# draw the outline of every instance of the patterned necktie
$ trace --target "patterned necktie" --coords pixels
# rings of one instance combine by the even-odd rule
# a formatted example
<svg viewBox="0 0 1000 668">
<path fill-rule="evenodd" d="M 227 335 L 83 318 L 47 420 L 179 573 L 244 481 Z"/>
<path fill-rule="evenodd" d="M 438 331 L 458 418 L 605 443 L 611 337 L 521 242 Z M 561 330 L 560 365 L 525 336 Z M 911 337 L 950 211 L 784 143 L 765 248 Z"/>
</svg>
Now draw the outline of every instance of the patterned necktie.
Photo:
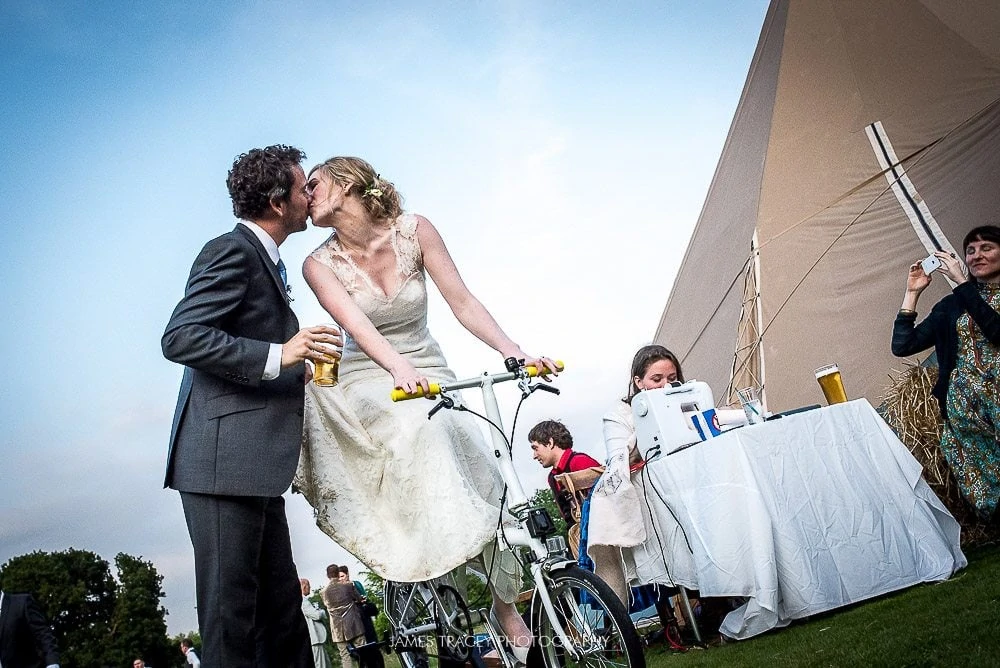
<svg viewBox="0 0 1000 668">
<path fill-rule="evenodd" d="M 287 292 L 288 283 L 287 278 L 287 274 L 285 265 L 279 257 L 277 264 L 277 269 L 281 279 L 283 285 Z"/>
</svg>

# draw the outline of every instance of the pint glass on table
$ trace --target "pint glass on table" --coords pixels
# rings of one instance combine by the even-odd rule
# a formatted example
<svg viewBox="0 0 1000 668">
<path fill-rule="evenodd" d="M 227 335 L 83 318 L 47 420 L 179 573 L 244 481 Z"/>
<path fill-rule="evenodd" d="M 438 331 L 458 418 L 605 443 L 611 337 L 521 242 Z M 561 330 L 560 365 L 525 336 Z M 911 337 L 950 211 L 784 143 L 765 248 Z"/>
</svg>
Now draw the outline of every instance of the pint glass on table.
<svg viewBox="0 0 1000 668">
<path fill-rule="evenodd" d="M 828 404 L 842 403 L 847 401 L 847 398 L 838 365 L 834 364 L 829 364 L 814 371 Z"/>
</svg>

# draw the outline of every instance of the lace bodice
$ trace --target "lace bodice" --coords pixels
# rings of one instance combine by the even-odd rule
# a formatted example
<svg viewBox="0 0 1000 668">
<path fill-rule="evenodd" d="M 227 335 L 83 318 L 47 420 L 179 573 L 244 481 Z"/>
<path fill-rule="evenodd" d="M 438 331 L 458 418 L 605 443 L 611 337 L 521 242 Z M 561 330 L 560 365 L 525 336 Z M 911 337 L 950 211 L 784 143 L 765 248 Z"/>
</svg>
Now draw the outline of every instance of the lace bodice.
<svg viewBox="0 0 1000 668">
<path fill-rule="evenodd" d="M 396 277 L 399 281 L 396 292 L 391 297 L 385 294 L 364 270 L 359 267 L 349 253 L 343 249 L 335 232 L 320 246 L 309 255 L 326 266 L 330 267 L 349 293 L 353 294 L 367 292 L 370 297 L 391 303 L 405 285 L 406 280 L 422 271 L 422 256 L 416 236 L 418 220 L 414 214 L 402 214 L 390 225 L 390 242 L 396 258 Z"/>
<path fill-rule="evenodd" d="M 390 241 L 395 257 L 396 289 L 387 295 L 342 247 L 335 232 L 310 256 L 331 270 L 353 299 L 382 335 L 417 368 L 445 367 L 446 363 L 438 345 L 430 335 L 427 326 L 427 290 L 421 250 L 416 236 L 418 217 L 412 214 L 402 214 L 390 225 Z M 340 369 L 341 376 L 357 370 L 378 368 L 376 364 L 359 348 L 353 338 L 347 334 Z"/>
<path fill-rule="evenodd" d="M 502 484 L 491 449 L 471 414 L 445 410 L 428 421 L 427 402 L 391 402 L 392 376 L 377 366 L 347 335 L 340 370 L 340 383 L 333 387 L 306 386 L 303 450 L 295 483 L 315 509 L 317 525 L 384 579 L 417 581 L 440 576 L 480 554 L 493 543 L 501 512 Z M 384 280 L 392 294 L 386 294 L 341 246 L 335 233 L 310 256 L 334 272 L 325 279 L 338 281 L 391 345 L 433 382 L 448 382 L 455 378 L 427 327 L 427 294 L 423 258 L 416 234 L 420 218 L 403 214 L 389 228 L 397 281 Z M 512 601 L 519 590 L 520 566 L 511 552 L 505 551 L 485 568 L 502 600 Z"/>
</svg>

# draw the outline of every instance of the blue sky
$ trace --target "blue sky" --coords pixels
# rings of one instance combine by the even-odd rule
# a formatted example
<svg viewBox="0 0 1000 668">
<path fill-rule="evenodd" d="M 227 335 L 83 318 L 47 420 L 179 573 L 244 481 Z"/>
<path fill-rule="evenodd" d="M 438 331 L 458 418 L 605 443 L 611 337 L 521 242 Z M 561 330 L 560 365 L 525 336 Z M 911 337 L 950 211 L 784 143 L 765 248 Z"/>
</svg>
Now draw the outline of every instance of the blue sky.
<svg viewBox="0 0 1000 668">
<path fill-rule="evenodd" d="M 309 166 L 332 155 L 361 155 L 404 193 L 408 209 L 428 216 L 440 230 L 469 286 L 524 349 L 566 359 L 561 397 L 541 396 L 521 414 L 517 465 L 529 490 L 543 485 L 543 472 L 529 457 L 523 436 L 534 420 L 559 416 L 570 426 L 583 449 L 602 456 L 600 418 L 624 389 L 632 352 L 652 337 L 714 171 L 766 11 L 764 0 L 624 3 L 508 2 L 343 3 L 337 2 L 153 3 L 6 1 L 0 4 L 0 83 L 5 94 L 0 129 L 0 195 L 5 203 L 1 308 L 9 324 L 0 331 L 6 365 L 0 412 L 0 562 L 32 550 L 91 549 L 110 561 L 119 550 L 151 559 L 164 576 L 171 633 L 195 629 L 192 558 L 177 494 L 161 489 L 166 442 L 181 369 L 162 359 L 158 340 L 202 243 L 234 225 L 224 181 L 234 156 L 253 146 L 287 142 L 305 149 Z M 431 304 L 430 325 L 460 377 L 499 367 L 499 357 L 459 327 L 438 297 Z M 294 550 L 303 575 L 320 584 L 324 565 L 347 557 L 316 528 L 300 496 L 288 500 Z M 303 326 L 327 320 L 295 269 L 326 235 L 312 228 L 282 245 Z"/>
</svg>

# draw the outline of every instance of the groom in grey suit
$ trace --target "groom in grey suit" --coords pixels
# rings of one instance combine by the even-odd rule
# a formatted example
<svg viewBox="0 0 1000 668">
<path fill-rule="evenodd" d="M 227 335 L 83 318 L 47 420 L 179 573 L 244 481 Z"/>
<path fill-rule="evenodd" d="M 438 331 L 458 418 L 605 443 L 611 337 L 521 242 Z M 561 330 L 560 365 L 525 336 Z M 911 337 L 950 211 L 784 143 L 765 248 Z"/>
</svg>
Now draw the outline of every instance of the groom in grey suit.
<svg viewBox="0 0 1000 668">
<path fill-rule="evenodd" d="M 306 371 L 304 359 L 333 361 L 325 344 L 340 344 L 339 332 L 326 326 L 301 329 L 290 306 L 284 266 L 277 249 L 289 234 L 306 229 L 310 201 L 300 163 L 306 156 L 296 148 L 278 145 L 250 151 L 236 158 L 227 180 L 235 216 L 241 220 L 232 231 L 208 242 L 194 262 L 183 297 L 173 312 L 161 341 L 165 358 L 185 366 L 170 439 L 165 486 L 179 491 L 194 552 L 199 626 L 203 644 L 203 664 L 217 668 L 312 666 L 310 640 L 301 611 L 301 595 L 292 553 L 282 494 L 291 484 L 300 451 Z"/>
</svg>

